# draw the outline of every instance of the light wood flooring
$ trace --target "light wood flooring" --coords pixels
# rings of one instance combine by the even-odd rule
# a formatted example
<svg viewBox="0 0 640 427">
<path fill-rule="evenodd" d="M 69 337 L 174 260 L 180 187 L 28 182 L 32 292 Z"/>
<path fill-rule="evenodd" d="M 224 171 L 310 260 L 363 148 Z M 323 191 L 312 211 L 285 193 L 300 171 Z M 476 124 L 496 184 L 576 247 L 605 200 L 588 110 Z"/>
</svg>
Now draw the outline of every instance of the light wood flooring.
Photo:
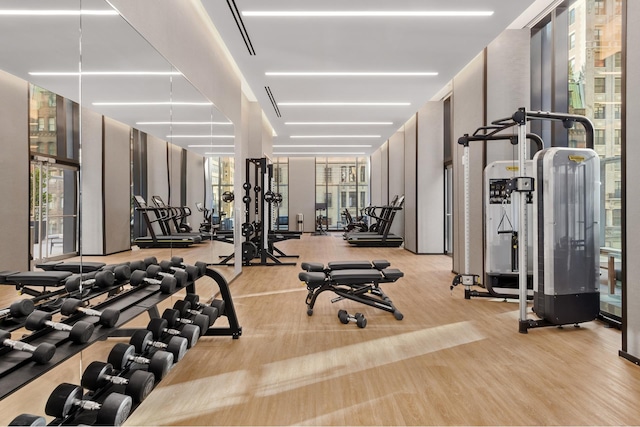
<svg viewBox="0 0 640 427">
<path fill-rule="evenodd" d="M 577 328 L 536 328 L 525 335 L 518 333 L 518 304 L 488 299 L 465 300 L 461 286 L 451 292 L 451 259 L 445 256 L 418 256 L 396 248 L 352 248 L 337 235 L 323 236 L 304 235 L 302 239 L 283 242 L 277 247 L 289 254 L 299 254 L 298 266 L 248 267 L 230 286 L 243 334 L 237 341 L 227 337 L 204 337 L 169 374 L 127 421 L 128 425 L 635 425 L 640 424 L 640 368 L 616 355 L 621 346 L 621 332 L 594 321 Z M 381 286 L 405 316 L 400 322 L 389 313 L 346 300 L 331 304 L 334 294 L 321 294 L 311 317 L 306 315 L 306 288 L 297 279 L 300 261 L 320 261 L 387 259 L 406 274 L 398 282 Z M 47 395 L 61 381 L 78 382 L 82 370 L 91 360 L 104 360 L 114 342 L 116 338 L 101 342 L 0 402 L 0 425 L 22 412 L 43 413 Z M 165 259 L 172 253 L 184 256 L 186 262 L 211 261 L 212 253 L 231 251 L 228 245 L 204 248 L 164 251 L 147 250 L 101 258 L 110 263 L 152 255 Z M 336 311 L 362 312 L 369 322 L 365 329 L 340 323 Z M 214 284 L 196 282 L 204 297 L 216 292 Z M 230 278 L 233 267 L 217 267 Z M 143 327 L 148 318 L 131 322 Z"/>
</svg>

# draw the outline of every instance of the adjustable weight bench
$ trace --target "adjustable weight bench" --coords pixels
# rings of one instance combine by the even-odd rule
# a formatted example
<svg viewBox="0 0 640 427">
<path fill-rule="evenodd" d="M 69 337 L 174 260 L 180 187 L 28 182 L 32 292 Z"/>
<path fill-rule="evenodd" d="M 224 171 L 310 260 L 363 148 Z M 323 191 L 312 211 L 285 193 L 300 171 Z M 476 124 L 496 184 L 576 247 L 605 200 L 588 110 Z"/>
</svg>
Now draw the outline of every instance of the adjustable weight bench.
<svg viewBox="0 0 640 427">
<path fill-rule="evenodd" d="M 343 299 L 348 299 L 392 313 L 397 320 L 402 320 L 403 314 L 396 308 L 391 300 L 380 288 L 380 283 L 391 283 L 396 281 L 404 275 L 400 270 L 389 268 L 390 262 L 382 260 L 370 261 L 344 261 L 330 262 L 326 267 L 320 263 L 302 263 L 302 268 L 307 271 L 299 273 L 299 279 L 305 283 L 308 291 L 306 300 L 307 314 L 311 316 L 318 295 L 326 291 L 331 291 L 339 296 L 331 301 L 336 302 Z"/>
</svg>

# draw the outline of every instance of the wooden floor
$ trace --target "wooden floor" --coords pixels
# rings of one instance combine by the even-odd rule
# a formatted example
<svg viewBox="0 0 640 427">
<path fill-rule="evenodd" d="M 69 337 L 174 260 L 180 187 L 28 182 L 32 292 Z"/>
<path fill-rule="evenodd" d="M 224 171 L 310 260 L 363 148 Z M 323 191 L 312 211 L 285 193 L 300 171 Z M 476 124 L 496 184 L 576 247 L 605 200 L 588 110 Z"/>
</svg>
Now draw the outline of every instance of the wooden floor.
<svg viewBox="0 0 640 427">
<path fill-rule="evenodd" d="M 301 255 L 299 261 L 327 261 L 353 259 L 387 259 L 406 274 L 404 278 L 382 287 L 405 316 L 400 322 L 389 313 L 346 300 L 331 304 L 334 295 L 326 293 L 319 298 L 313 316 L 306 316 L 306 288 L 297 279 L 300 266 L 249 267 L 230 285 L 243 334 L 239 341 L 226 337 L 206 337 L 199 342 L 128 420 L 127 425 L 637 425 L 640 421 L 640 368 L 616 355 L 621 346 L 621 332 L 594 321 L 577 328 L 541 328 L 518 334 L 518 304 L 488 299 L 464 300 L 461 287 L 450 292 L 451 259 L 445 256 L 416 256 L 402 249 L 351 248 L 338 236 L 306 236 L 277 245 L 285 253 Z M 83 366 L 96 359 L 104 360 L 115 339 L 93 345 L 89 350 L 0 402 L 0 424 L 22 412 L 43 413 L 47 396 L 59 381 L 77 382 Z M 336 311 L 362 312 L 369 322 L 365 329 L 339 323 Z M 155 254 L 160 258 L 168 255 L 147 250 L 130 255 L 126 253 L 103 259 L 109 262 Z M 178 250 L 189 263 L 198 259 L 198 249 Z M 215 292 L 213 284 L 196 283 L 204 294 Z M 220 271 L 230 274 L 232 267 L 219 267 Z M 138 324 L 144 325 L 148 319 L 139 319 Z"/>
</svg>

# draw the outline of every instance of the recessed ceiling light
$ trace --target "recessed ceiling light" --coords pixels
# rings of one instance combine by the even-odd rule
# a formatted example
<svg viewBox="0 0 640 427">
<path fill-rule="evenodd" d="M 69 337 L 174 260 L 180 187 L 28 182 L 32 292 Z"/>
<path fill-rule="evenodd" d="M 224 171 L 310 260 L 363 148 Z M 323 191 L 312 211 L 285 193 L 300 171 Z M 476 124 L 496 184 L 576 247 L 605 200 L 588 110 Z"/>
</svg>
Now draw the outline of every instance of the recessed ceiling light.
<svg viewBox="0 0 640 427">
<path fill-rule="evenodd" d="M 232 122 L 191 122 L 169 121 L 160 121 L 156 122 L 150 121 L 152 122 L 136 122 L 136 124 L 141 125 L 232 125 Z"/>
<path fill-rule="evenodd" d="M 285 122 L 284 125 L 392 125 L 394 122 Z"/>
<path fill-rule="evenodd" d="M 275 156 L 292 155 L 364 155 L 367 153 L 363 152 L 281 152 L 275 153 L 274 151 L 273 155 Z"/>
<path fill-rule="evenodd" d="M 371 145 L 327 145 L 324 144 L 320 145 L 294 145 L 282 144 L 273 145 L 273 148 L 371 148 Z"/>
<path fill-rule="evenodd" d="M 232 148 L 235 146 L 233 145 L 219 145 L 207 144 L 205 145 L 188 145 L 189 148 Z"/>
<path fill-rule="evenodd" d="M 492 16 L 494 11 L 363 11 L 358 11 L 246 11 L 242 12 L 242 16 L 253 17 L 477 17 Z"/>
<path fill-rule="evenodd" d="M 153 106 L 176 105 L 180 105 L 187 106 L 185 105 L 194 106 L 210 106 L 214 104 L 210 102 L 182 102 L 168 101 L 166 102 L 93 102 L 92 105 L 97 106 Z"/>
<path fill-rule="evenodd" d="M 105 16 L 119 15 L 118 11 L 112 10 L 33 10 L 23 9 L 21 10 L 0 10 L 0 16 L 68 16 L 91 15 L 107 15 Z"/>
<path fill-rule="evenodd" d="M 234 136 L 232 135 L 167 135 L 168 138 L 234 138 Z"/>
<path fill-rule="evenodd" d="M 383 77 L 392 76 L 401 76 L 405 77 L 416 76 L 437 76 L 438 72 L 265 72 L 265 76 L 310 76 L 331 77 L 335 77 L 346 76 L 344 77 L 363 76 Z"/>
<path fill-rule="evenodd" d="M 291 135 L 290 138 L 293 139 L 307 139 L 328 138 L 380 138 L 382 135 Z"/>
<path fill-rule="evenodd" d="M 27 74 L 34 76 L 109 76 L 167 76 L 182 75 L 182 73 L 174 71 L 175 72 L 167 71 L 169 72 L 159 71 L 123 71 L 119 72 L 115 71 L 85 71 L 81 72 L 30 72 Z"/>
<path fill-rule="evenodd" d="M 408 102 L 278 102 L 277 105 L 280 106 L 407 106 L 412 105 Z"/>
</svg>

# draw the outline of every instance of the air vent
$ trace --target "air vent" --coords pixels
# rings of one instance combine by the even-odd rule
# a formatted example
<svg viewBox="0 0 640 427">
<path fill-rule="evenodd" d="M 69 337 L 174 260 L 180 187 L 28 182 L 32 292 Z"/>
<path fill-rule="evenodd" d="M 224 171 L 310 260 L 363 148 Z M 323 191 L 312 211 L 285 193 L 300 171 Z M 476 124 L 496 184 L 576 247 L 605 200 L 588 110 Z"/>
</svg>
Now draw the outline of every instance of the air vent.
<svg viewBox="0 0 640 427">
<path fill-rule="evenodd" d="M 227 0 L 227 3 L 230 10 L 236 23 L 241 35 L 250 55 L 257 55 L 253 47 L 240 13 L 235 3 L 235 0 Z"/>
<path fill-rule="evenodd" d="M 278 117 L 280 118 L 281 116 L 279 109 L 271 90 L 269 86 L 265 86 L 265 89 L 270 100 L 277 116 Z"/>
</svg>

